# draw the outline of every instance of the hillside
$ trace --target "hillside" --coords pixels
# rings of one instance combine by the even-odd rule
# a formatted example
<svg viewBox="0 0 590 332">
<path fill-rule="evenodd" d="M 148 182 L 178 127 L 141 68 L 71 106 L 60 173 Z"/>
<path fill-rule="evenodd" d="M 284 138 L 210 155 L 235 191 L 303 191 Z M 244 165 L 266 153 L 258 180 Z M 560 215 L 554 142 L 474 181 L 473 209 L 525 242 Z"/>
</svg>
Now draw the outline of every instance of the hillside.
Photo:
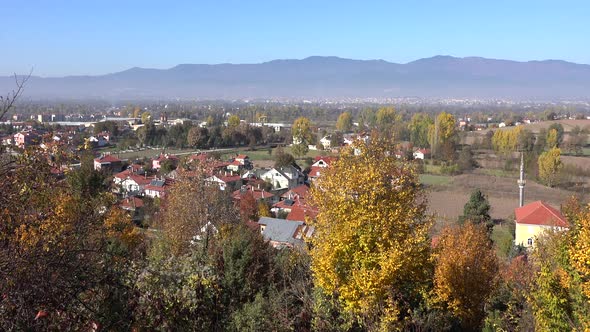
<svg viewBox="0 0 590 332">
<path fill-rule="evenodd" d="M 474 57 L 459 58 L 448 56 L 437 56 L 402 64 L 393 63 L 381 60 L 354 60 L 335 57 L 323 57 L 315 56 L 299 60 L 278 60 L 257 64 L 182 64 L 169 69 L 132 68 L 125 71 L 98 76 L 32 77 L 27 86 L 27 96 L 34 98 L 47 98 L 158 99 L 162 98 L 203 99 L 234 99 L 279 98 L 299 99 L 310 98 L 378 98 L 401 97 L 444 98 L 501 98 L 526 100 L 586 99 L 590 90 L 590 65 L 578 64 L 554 60 L 522 62 Z M 0 91 L 10 91 L 14 85 L 14 79 L 10 77 L 0 77 Z"/>
</svg>

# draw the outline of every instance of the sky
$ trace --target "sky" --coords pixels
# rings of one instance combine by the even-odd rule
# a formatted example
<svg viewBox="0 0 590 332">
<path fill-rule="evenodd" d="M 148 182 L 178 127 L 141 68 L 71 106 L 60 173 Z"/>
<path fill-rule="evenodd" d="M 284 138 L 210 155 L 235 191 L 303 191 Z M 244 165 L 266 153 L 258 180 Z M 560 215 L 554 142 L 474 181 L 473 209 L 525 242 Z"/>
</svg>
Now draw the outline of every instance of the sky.
<svg viewBox="0 0 590 332">
<path fill-rule="evenodd" d="M 132 67 L 169 68 L 181 63 L 257 63 L 277 59 L 299 59 L 314 55 L 333 56 L 357 59 L 381 59 L 392 62 L 403 63 L 436 55 L 472 56 L 523 61 L 553 59 L 590 64 L 590 1 L 545 0 L 429 1 L 382 1 L 276 0 L 209 1 L 57 0 L 0 0 L 1 21 L 0 26 L 0 76 L 32 72 L 38 76 L 96 75 L 122 71 Z"/>
</svg>

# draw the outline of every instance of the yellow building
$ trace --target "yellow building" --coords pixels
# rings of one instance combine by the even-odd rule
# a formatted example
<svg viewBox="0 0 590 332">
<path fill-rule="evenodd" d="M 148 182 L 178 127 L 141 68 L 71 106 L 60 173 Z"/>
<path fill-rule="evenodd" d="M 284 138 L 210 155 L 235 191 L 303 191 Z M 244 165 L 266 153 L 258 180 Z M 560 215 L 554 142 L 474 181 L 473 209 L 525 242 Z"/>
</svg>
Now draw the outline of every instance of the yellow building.
<svg viewBox="0 0 590 332">
<path fill-rule="evenodd" d="M 547 230 L 563 230 L 568 229 L 569 225 L 564 216 L 557 210 L 546 203 L 541 201 L 537 201 L 515 209 L 516 224 L 515 235 L 515 244 L 530 247 L 534 244 L 535 238 Z"/>
</svg>

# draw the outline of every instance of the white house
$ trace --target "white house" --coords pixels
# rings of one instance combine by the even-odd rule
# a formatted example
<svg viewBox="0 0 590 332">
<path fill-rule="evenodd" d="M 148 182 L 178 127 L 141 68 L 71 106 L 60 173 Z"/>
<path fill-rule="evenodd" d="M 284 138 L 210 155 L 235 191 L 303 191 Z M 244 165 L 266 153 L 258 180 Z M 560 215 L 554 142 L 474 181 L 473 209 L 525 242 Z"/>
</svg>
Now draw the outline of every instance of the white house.
<svg viewBox="0 0 590 332">
<path fill-rule="evenodd" d="M 414 151 L 413 155 L 414 159 L 421 159 L 423 160 L 430 155 L 430 150 L 428 149 L 419 149 L 415 151 Z"/>
<path fill-rule="evenodd" d="M 323 147 L 325 149 L 330 149 L 331 147 L 331 135 L 326 135 L 328 136 L 324 136 L 321 140 L 320 138 L 320 143 Z"/>
<path fill-rule="evenodd" d="M 279 169 L 273 168 L 261 174 L 261 179 L 270 182 L 274 190 L 288 189 L 293 188 L 304 183 L 304 175 L 296 168 L 292 166 L 287 166 Z"/>
</svg>

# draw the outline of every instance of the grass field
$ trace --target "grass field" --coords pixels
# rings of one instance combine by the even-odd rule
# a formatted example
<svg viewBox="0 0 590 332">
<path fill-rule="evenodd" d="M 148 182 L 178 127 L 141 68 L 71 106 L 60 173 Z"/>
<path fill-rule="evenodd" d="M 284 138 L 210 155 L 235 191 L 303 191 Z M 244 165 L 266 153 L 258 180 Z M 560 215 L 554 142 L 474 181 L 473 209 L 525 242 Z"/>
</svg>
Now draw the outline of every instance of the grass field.
<svg viewBox="0 0 590 332">
<path fill-rule="evenodd" d="M 450 176 L 437 175 L 427 174 L 420 174 L 419 178 L 421 183 L 425 185 L 444 186 L 449 185 L 452 181 L 452 177 Z"/>
</svg>

